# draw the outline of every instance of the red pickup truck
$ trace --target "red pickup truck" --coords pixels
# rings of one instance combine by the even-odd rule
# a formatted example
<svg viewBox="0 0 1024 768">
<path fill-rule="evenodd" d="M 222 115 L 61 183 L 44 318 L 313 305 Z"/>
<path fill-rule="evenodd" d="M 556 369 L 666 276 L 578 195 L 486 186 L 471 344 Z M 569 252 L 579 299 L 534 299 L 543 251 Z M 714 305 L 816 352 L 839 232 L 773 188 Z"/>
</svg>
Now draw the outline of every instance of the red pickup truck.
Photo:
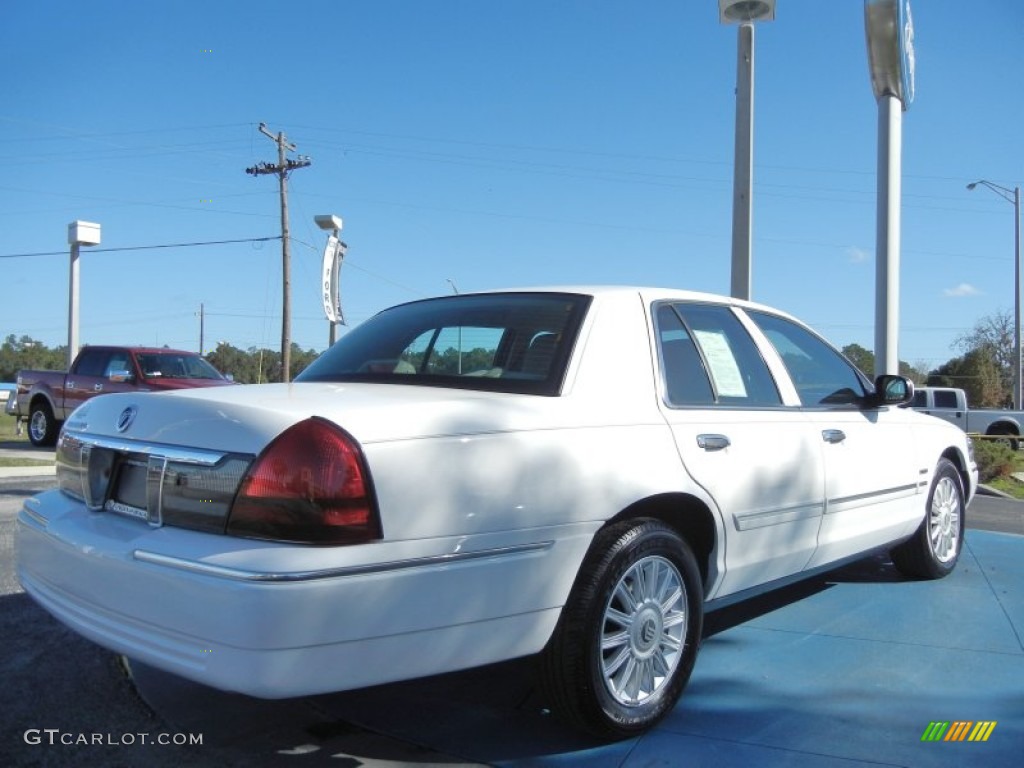
<svg viewBox="0 0 1024 768">
<path fill-rule="evenodd" d="M 105 346 L 85 346 L 80 351 L 68 372 L 36 370 L 22 370 L 17 373 L 17 390 L 6 410 L 21 421 L 28 421 L 29 440 L 36 446 L 54 445 L 62 422 L 84 401 L 97 395 L 115 392 L 165 390 L 226 385 L 234 383 L 196 353 L 164 348 Z"/>
</svg>

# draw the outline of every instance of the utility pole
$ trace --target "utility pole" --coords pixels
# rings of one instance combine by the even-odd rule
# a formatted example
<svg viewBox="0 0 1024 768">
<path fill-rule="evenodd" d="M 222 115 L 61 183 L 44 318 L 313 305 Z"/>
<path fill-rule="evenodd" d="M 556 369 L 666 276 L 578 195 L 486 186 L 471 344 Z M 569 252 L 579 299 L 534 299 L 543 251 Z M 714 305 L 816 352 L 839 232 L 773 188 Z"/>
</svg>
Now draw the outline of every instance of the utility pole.
<svg viewBox="0 0 1024 768">
<path fill-rule="evenodd" d="M 282 131 L 275 135 L 267 129 L 266 124 L 261 122 L 259 126 L 259 131 L 275 142 L 278 148 L 278 163 L 274 165 L 267 162 L 260 162 L 255 166 L 246 169 L 246 173 L 256 176 L 275 173 L 279 178 L 281 215 L 283 287 L 281 356 L 282 360 L 282 382 L 290 381 L 291 313 L 290 260 L 290 236 L 288 218 L 287 191 L 287 174 L 294 169 L 310 166 L 311 162 L 310 157 L 299 155 L 297 160 L 286 159 L 285 151 L 295 151 L 296 146 L 288 141 Z"/>
<path fill-rule="evenodd" d="M 204 303 L 201 302 L 199 316 L 200 322 L 200 328 L 199 351 L 200 356 L 204 355 L 204 342 L 205 320 L 205 310 Z"/>
</svg>

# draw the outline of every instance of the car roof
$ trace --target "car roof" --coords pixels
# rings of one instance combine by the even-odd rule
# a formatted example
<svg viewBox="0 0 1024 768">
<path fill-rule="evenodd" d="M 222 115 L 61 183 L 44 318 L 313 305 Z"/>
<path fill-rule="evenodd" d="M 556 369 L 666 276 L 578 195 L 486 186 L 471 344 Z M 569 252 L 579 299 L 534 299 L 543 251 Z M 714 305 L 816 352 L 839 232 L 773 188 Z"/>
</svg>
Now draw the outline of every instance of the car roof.
<svg viewBox="0 0 1024 768">
<path fill-rule="evenodd" d="M 674 288 L 632 285 L 574 284 L 570 285 L 529 286 L 514 288 L 502 288 L 465 292 L 458 295 L 474 295 L 504 293 L 564 293 L 590 295 L 596 298 L 626 294 L 641 296 L 644 301 L 663 300 L 693 301 L 719 303 L 768 312 L 796 320 L 793 316 L 782 310 L 759 303 L 718 294 Z"/>
<path fill-rule="evenodd" d="M 196 352 L 182 350 L 163 347 L 149 347 L 126 345 L 115 345 L 101 344 L 99 345 L 83 345 L 81 349 L 112 350 L 123 350 L 141 354 L 174 354 L 194 356 L 199 356 Z"/>
</svg>

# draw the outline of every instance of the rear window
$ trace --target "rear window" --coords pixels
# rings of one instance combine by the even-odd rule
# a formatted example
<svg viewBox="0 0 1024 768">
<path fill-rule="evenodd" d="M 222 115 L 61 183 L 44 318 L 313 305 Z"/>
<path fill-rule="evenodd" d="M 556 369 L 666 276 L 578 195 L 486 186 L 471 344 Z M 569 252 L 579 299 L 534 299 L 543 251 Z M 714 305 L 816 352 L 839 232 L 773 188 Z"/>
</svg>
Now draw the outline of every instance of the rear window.
<svg viewBox="0 0 1024 768">
<path fill-rule="evenodd" d="M 302 373 L 295 381 L 318 382 L 370 381 L 546 395 L 557 395 L 590 297 L 572 294 L 536 293 L 499 293 L 452 296 L 405 304 L 385 310 L 345 335 Z"/>
</svg>

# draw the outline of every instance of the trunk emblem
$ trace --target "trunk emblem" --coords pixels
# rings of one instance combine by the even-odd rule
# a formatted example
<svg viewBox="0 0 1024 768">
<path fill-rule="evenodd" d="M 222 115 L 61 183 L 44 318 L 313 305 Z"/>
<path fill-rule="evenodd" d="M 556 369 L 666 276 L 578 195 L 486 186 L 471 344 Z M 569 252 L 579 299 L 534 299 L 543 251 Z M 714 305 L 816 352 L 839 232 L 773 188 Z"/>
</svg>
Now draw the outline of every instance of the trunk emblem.
<svg viewBox="0 0 1024 768">
<path fill-rule="evenodd" d="M 117 420 L 116 424 L 116 428 L 119 433 L 122 433 L 128 430 L 135 418 L 138 410 L 136 406 L 129 406 L 122 411 Z"/>
</svg>

